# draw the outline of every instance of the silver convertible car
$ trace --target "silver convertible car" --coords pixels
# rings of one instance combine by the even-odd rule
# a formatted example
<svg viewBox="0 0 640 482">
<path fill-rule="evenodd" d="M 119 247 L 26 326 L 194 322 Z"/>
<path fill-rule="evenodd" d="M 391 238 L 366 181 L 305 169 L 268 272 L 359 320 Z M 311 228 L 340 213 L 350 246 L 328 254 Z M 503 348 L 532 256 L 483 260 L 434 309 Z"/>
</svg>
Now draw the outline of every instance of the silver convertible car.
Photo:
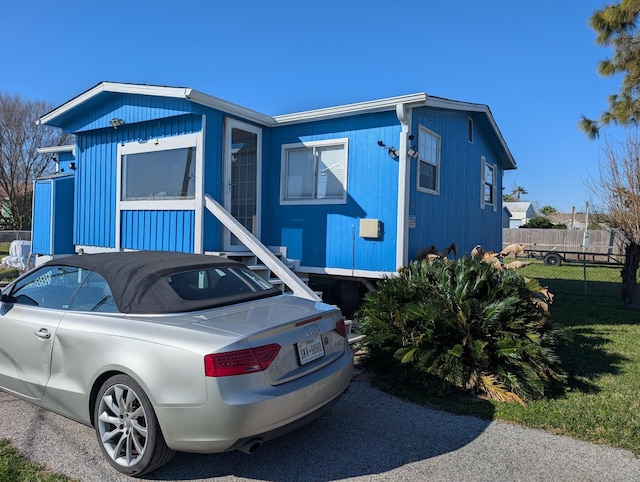
<svg viewBox="0 0 640 482">
<path fill-rule="evenodd" d="M 0 308 L 0 388 L 33 403 L 95 428 L 99 445 L 110 464 L 124 474 L 141 477 L 169 461 L 176 451 L 211 453 L 238 450 L 253 453 L 266 441 L 296 428 L 318 417 L 346 391 L 352 378 L 353 358 L 340 310 L 331 306 L 285 294 L 238 262 L 211 256 L 165 252 L 123 252 L 71 256 L 50 261 L 18 278 L 3 290 Z"/>
</svg>

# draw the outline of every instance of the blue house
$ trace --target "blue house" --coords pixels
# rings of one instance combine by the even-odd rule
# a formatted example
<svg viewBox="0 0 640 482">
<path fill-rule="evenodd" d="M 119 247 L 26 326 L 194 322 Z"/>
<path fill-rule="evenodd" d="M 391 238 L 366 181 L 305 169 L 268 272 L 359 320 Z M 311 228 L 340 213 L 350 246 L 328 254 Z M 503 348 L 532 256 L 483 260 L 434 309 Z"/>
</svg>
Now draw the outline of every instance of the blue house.
<svg viewBox="0 0 640 482">
<path fill-rule="evenodd" d="M 67 228 L 75 252 L 118 250 L 159 250 L 238 255 L 268 247 L 268 251 L 294 263 L 296 271 L 309 277 L 349 281 L 364 281 L 384 277 L 410 262 L 418 251 L 431 244 L 441 249 L 454 242 L 462 255 L 478 244 L 497 251 L 501 248 L 502 208 L 502 172 L 517 166 L 488 106 L 433 97 L 422 93 L 271 117 L 189 88 L 102 82 L 41 117 L 39 122 L 75 135 L 72 193 L 72 221 Z M 34 238 L 39 218 L 45 211 L 34 213 Z"/>
</svg>

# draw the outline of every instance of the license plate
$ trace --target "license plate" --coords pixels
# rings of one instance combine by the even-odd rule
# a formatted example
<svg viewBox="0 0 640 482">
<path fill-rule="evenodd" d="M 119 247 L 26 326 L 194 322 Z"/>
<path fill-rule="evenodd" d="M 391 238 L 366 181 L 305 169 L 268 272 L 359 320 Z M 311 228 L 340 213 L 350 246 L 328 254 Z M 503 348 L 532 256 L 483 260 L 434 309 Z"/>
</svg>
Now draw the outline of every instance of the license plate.
<svg viewBox="0 0 640 482">
<path fill-rule="evenodd" d="M 321 336 L 317 336 L 312 338 L 306 339 L 301 342 L 297 343 L 297 347 L 301 365 L 307 364 L 312 361 L 323 357 L 325 353 L 324 352 L 324 348 Z"/>
</svg>

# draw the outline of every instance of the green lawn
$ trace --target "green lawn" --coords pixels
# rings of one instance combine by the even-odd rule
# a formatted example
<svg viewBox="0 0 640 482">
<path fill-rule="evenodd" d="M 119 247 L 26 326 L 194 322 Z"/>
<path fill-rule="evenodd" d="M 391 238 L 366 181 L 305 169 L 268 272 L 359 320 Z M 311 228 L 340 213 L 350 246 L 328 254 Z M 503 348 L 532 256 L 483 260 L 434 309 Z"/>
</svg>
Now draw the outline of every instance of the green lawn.
<svg viewBox="0 0 640 482">
<path fill-rule="evenodd" d="M 584 283 L 584 267 L 567 265 L 550 267 L 535 263 L 520 270 L 523 275 L 537 279 L 555 295 L 551 309 L 553 320 L 567 329 L 568 335 L 559 352 L 569 376 L 569 391 L 561 398 L 530 402 L 525 407 L 494 401 L 431 396 L 405 391 L 403 395 L 439 408 L 459 413 L 512 422 L 570 436 L 587 441 L 623 448 L 640 455 L 640 313 L 623 307 L 620 300 L 620 268 L 600 267 L 587 267 L 587 283 Z"/>
<path fill-rule="evenodd" d="M 70 480 L 65 476 L 44 470 L 40 465 L 29 461 L 22 457 L 6 440 L 0 439 L 0 482 L 61 482 Z"/>
</svg>

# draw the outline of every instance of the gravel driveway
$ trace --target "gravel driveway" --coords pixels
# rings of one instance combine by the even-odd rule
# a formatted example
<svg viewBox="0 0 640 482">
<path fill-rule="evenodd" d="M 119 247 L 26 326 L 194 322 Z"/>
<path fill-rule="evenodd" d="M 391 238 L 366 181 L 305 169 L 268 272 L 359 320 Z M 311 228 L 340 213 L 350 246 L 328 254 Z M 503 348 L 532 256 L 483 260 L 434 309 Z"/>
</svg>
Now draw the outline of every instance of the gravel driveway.
<svg viewBox="0 0 640 482">
<path fill-rule="evenodd" d="M 473 417 L 458 416 L 414 405 L 377 390 L 364 381 L 356 379 L 348 392 L 332 410 L 311 425 L 280 439 L 266 443 L 256 454 L 248 455 L 238 452 L 214 455 L 177 454 L 170 464 L 147 476 L 146 480 L 210 481 L 327 481 L 331 480 L 394 481 L 448 480 L 465 481 L 504 480 L 623 481 L 640 480 L 640 460 L 630 452 L 592 444 L 504 423 L 483 421 Z M 93 430 L 0 392 L 0 438 L 7 438 L 27 456 L 72 478 L 84 481 L 113 481 L 136 480 L 117 474 L 102 458 Z"/>
</svg>

